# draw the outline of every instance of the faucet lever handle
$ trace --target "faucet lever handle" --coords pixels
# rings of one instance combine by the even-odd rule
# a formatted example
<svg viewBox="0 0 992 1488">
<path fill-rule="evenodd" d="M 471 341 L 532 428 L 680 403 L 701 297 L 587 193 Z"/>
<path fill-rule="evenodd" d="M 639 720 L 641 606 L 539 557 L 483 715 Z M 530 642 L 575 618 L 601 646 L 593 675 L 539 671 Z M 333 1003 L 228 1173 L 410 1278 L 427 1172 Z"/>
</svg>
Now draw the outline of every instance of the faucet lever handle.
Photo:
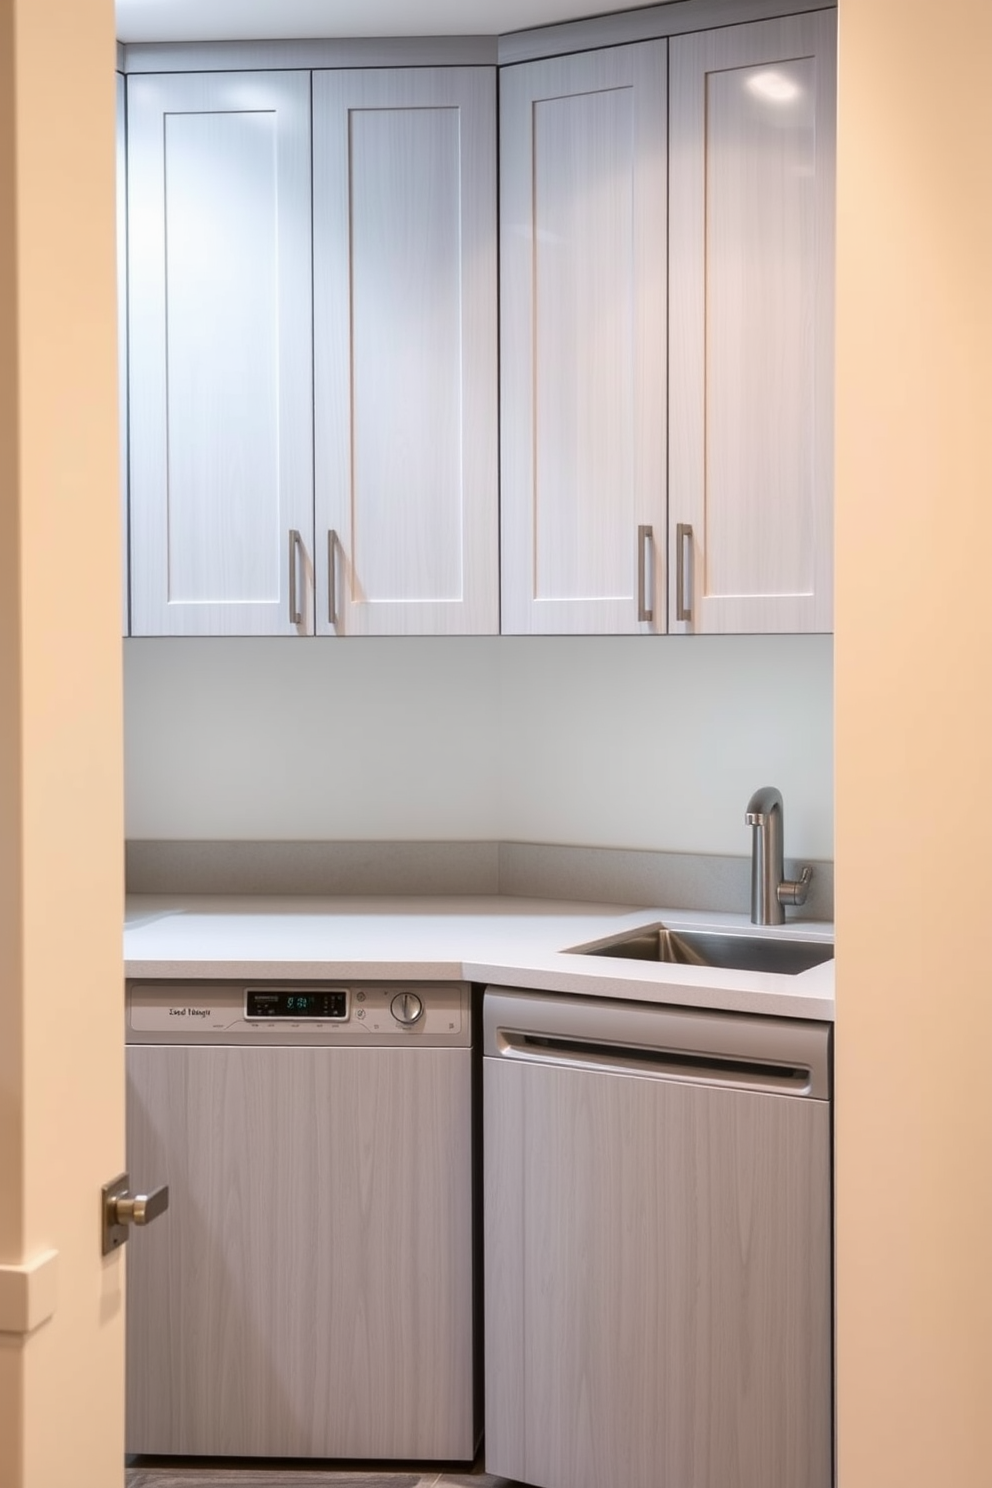
<svg viewBox="0 0 992 1488">
<path fill-rule="evenodd" d="M 807 894 L 813 871 L 811 867 L 807 866 L 802 868 L 799 881 L 782 881 L 777 888 L 777 895 L 779 903 L 783 905 L 800 906 L 806 902 Z"/>
</svg>

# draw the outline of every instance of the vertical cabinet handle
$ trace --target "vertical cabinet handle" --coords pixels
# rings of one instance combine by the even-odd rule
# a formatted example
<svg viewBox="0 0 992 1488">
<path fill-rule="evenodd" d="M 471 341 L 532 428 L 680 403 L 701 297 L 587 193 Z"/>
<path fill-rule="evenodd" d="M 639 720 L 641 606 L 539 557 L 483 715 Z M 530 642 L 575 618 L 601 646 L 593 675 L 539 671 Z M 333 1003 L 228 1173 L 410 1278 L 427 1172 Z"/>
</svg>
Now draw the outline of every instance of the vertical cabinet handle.
<svg viewBox="0 0 992 1488">
<path fill-rule="evenodd" d="M 654 618 L 653 606 L 649 608 L 647 602 L 646 576 L 647 566 L 647 549 L 653 540 L 653 529 L 651 525 L 638 525 L 637 550 L 638 598 L 638 622 L 652 622 Z"/>
<path fill-rule="evenodd" d="M 676 529 L 676 621 L 692 621 L 692 606 L 686 604 L 686 559 L 688 546 L 692 542 L 693 532 L 691 524 L 678 523 Z"/>
<path fill-rule="evenodd" d="M 336 588 L 336 559 L 337 537 L 336 531 L 332 529 L 328 531 L 327 550 L 328 576 L 328 623 L 335 627 L 338 622 Z"/>
<path fill-rule="evenodd" d="M 292 528 L 289 533 L 289 624 L 299 626 L 302 622 L 302 615 L 298 603 L 298 551 L 301 545 L 300 532 Z"/>
</svg>

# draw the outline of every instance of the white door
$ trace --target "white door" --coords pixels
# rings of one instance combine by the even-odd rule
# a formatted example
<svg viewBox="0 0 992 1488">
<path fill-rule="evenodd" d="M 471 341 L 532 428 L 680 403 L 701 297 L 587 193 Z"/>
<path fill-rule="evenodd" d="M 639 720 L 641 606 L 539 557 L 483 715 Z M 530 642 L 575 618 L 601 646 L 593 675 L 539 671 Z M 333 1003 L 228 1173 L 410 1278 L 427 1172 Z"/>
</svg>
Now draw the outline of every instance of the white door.
<svg viewBox="0 0 992 1488">
<path fill-rule="evenodd" d="M 122 1000 L 123 805 L 118 371 L 113 96 L 113 7 L 109 0 L 32 0 L 30 10 L 3 6 L 4 168 L 0 170 L 0 306 L 5 368 L 0 380 L 0 565 L 0 626 L 4 649 L 0 673 L 0 1451 L 2 1488 L 121 1487 L 123 1479 L 124 1268 L 120 1254 L 101 1256 L 100 1188 L 122 1170 L 124 1152 L 124 1078 Z"/>
<path fill-rule="evenodd" d="M 670 629 L 675 632 L 828 631 L 832 625 L 833 267 L 834 259 L 835 11 L 821 12 L 675 38 L 671 43 L 670 264 L 671 282 L 669 532 L 671 564 Z"/>
<path fill-rule="evenodd" d="M 312 425 L 309 76 L 307 72 L 130 76 L 128 83 L 128 153 L 130 312 L 131 568 L 132 634 L 294 634 L 312 631 Z"/>
<path fill-rule="evenodd" d="M 495 73 L 491 68 L 421 68 L 314 73 L 314 300 L 317 630 L 329 634 L 494 634 L 498 629 L 498 505 Z"/>
<path fill-rule="evenodd" d="M 506 633 L 650 633 L 664 630 L 666 378 L 666 42 L 657 41 L 505 68 L 501 75 L 501 355 L 502 627 Z"/>
</svg>

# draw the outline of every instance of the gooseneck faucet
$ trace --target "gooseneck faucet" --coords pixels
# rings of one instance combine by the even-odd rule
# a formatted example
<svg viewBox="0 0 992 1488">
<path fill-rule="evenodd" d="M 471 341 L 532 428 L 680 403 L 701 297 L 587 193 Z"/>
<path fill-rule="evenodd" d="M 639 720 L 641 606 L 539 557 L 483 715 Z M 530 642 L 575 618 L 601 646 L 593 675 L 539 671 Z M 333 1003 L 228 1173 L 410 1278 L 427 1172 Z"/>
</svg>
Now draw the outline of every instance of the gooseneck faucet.
<svg viewBox="0 0 992 1488">
<path fill-rule="evenodd" d="M 780 791 L 774 786 L 764 786 L 754 792 L 746 808 L 745 823 L 752 827 L 751 922 L 760 925 L 782 925 L 785 921 L 785 905 L 804 905 L 812 873 L 812 868 L 803 867 L 799 882 L 784 880 L 784 844 L 783 799 Z"/>
</svg>

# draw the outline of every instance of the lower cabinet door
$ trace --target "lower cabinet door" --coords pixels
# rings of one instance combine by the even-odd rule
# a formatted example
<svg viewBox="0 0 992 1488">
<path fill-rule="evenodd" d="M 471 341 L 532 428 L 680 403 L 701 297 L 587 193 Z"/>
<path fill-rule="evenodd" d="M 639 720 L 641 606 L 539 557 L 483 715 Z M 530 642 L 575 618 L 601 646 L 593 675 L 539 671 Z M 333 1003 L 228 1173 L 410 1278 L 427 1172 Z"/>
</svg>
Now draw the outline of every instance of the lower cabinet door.
<svg viewBox="0 0 992 1488">
<path fill-rule="evenodd" d="M 474 1455 L 470 1088 L 470 1050 L 133 1046 L 128 1049 L 128 1163 L 137 1185 L 162 1172 L 171 1190 L 169 1211 L 128 1245 L 127 1370 L 127 1450 L 132 1453 L 248 1456 L 468 1460 Z"/>
<path fill-rule="evenodd" d="M 487 1058 L 484 1062 L 486 1463 L 487 1471 L 546 1488 L 829 1488 L 832 1478 L 829 1103 L 641 1077 Z"/>
</svg>

